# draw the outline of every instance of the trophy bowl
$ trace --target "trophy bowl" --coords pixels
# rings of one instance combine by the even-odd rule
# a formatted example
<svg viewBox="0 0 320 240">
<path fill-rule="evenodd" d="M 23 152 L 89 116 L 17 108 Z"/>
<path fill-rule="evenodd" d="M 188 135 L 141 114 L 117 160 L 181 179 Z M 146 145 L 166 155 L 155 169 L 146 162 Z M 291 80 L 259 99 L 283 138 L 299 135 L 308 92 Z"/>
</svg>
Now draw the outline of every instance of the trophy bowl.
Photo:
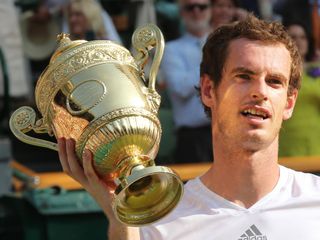
<svg viewBox="0 0 320 240">
<path fill-rule="evenodd" d="M 161 135 L 161 126 L 157 115 L 160 103 L 160 97 L 155 88 L 156 77 L 164 49 L 164 41 L 161 31 L 154 25 L 150 24 L 137 29 L 132 36 L 132 44 L 137 53 L 134 58 L 126 48 L 107 40 L 86 41 L 82 40 L 71 41 L 66 34 L 59 34 L 58 39 L 58 46 L 51 58 L 49 64 L 39 78 L 35 90 L 35 96 L 36 104 L 42 118 L 38 117 L 36 113 L 31 107 L 25 106 L 18 109 L 12 114 L 9 124 L 11 130 L 16 137 L 25 143 L 57 150 L 57 144 L 49 141 L 32 137 L 25 133 L 32 130 L 37 133 L 47 133 L 56 137 L 73 138 L 76 143 L 76 153 L 82 165 L 82 155 L 85 149 L 89 149 L 93 154 L 93 164 L 96 172 L 105 182 L 112 181 L 116 183 L 115 197 L 112 205 L 114 213 L 118 220 L 127 225 L 139 226 L 151 223 L 160 219 L 170 212 L 178 203 L 183 193 L 183 184 L 179 177 L 169 168 L 164 166 L 156 166 L 154 160 L 158 152 Z M 149 52 L 153 47 L 155 51 L 148 79 L 144 77 L 144 67 L 149 57 Z"/>
</svg>

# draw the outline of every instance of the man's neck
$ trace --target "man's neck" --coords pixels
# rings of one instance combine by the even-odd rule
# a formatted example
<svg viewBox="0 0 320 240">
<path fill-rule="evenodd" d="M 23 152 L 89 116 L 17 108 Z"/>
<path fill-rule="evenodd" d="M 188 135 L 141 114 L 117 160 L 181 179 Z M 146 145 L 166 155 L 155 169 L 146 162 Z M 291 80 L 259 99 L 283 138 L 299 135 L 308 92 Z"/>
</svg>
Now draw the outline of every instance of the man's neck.
<svg viewBox="0 0 320 240">
<path fill-rule="evenodd" d="M 214 163 L 210 170 L 204 175 L 201 177 L 201 181 L 211 190 L 222 197 L 243 207 L 249 208 L 271 191 L 277 183 L 279 178 L 279 171 L 277 151 L 273 151 L 274 146 L 270 146 L 270 148 L 252 153 L 243 151 L 244 152 L 239 151 L 232 153 L 225 151 L 220 151 L 220 154 L 215 152 L 215 156 Z"/>
</svg>

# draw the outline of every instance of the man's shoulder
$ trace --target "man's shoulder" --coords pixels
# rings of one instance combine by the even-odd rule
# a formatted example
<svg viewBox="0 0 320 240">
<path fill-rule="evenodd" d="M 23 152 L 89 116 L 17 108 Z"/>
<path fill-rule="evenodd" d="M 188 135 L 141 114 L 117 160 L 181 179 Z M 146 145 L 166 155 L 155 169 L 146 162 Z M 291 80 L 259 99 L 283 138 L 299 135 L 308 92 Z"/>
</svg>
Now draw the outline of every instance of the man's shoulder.
<svg viewBox="0 0 320 240">
<path fill-rule="evenodd" d="M 288 174 L 294 176 L 294 177 L 302 180 L 303 179 L 312 179 L 316 181 L 320 181 L 320 173 L 316 173 L 306 172 L 299 171 L 289 168 L 282 166 L 281 165 L 282 170 L 286 171 Z"/>
<path fill-rule="evenodd" d="M 288 174 L 288 185 L 286 186 L 290 185 L 295 189 L 300 189 L 302 194 L 303 192 L 306 193 L 308 192 L 311 193 L 319 193 L 320 195 L 320 176 L 314 173 L 310 173 L 297 171 L 288 168 L 282 167 L 283 171 L 286 171 Z"/>
<path fill-rule="evenodd" d="M 183 212 L 187 210 L 193 209 L 193 211 L 205 210 L 206 206 L 207 206 L 212 204 L 215 200 L 215 198 L 213 194 L 206 187 L 201 181 L 200 178 L 196 178 L 188 181 L 184 186 L 184 193 L 182 198 L 177 208 L 177 212 L 181 211 Z M 199 209 L 199 206 L 201 206 L 201 209 Z M 214 206 L 210 206 L 211 209 Z"/>
</svg>

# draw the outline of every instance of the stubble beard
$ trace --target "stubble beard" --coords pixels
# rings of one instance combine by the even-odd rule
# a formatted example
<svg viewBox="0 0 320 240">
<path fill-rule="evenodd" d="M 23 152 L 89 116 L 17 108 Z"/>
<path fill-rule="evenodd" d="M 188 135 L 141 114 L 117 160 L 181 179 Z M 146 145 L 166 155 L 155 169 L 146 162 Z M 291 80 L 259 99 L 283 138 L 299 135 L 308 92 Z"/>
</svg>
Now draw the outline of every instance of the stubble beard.
<svg viewBox="0 0 320 240">
<path fill-rule="evenodd" d="M 215 123 L 214 129 L 214 133 L 216 137 L 215 142 L 219 141 L 224 147 L 224 149 L 233 149 L 236 151 L 243 151 L 251 153 L 257 152 L 270 146 L 276 139 L 279 134 L 280 128 L 274 130 L 274 133 L 270 136 L 264 136 L 258 133 L 247 134 L 241 133 L 241 125 L 235 126 L 228 126 L 226 121 L 220 121 Z"/>
</svg>

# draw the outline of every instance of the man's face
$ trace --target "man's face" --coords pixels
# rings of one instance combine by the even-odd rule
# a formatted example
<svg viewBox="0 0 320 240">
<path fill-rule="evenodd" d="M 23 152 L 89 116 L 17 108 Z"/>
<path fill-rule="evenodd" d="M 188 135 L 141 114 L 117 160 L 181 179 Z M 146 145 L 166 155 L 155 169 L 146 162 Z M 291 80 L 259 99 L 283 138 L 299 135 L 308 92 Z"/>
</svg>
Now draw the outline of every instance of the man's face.
<svg viewBox="0 0 320 240">
<path fill-rule="evenodd" d="M 255 151 L 268 146 L 273 142 L 278 140 L 278 135 L 282 121 L 290 118 L 295 102 L 297 95 L 297 90 L 291 96 L 287 96 L 291 64 L 291 58 L 288 50 L 281 44 L 276 45 L 266 44 L 259 41 L 253 41 L 243 38 L 232 41 L 229 46 L 229 52 L 223 69 L 221 83 L 215 90 L 208 76 L 202 77 L 202 99 L 205 105 L 211 108 L 213 125 L 213 134 L 229 143 L 239 147 L 241 146 L 250 151 Z"/>
<path fill-rule="evenodd" d="M 196 30 L 199 28 L 203 29 L 204 28 L 208 28 L 210 17 L 211 17 L 210 0 L 182 0 L 181 3 L 181 15 L 183 19 L 187 29 L 192 30 Z"/>
</svg>

